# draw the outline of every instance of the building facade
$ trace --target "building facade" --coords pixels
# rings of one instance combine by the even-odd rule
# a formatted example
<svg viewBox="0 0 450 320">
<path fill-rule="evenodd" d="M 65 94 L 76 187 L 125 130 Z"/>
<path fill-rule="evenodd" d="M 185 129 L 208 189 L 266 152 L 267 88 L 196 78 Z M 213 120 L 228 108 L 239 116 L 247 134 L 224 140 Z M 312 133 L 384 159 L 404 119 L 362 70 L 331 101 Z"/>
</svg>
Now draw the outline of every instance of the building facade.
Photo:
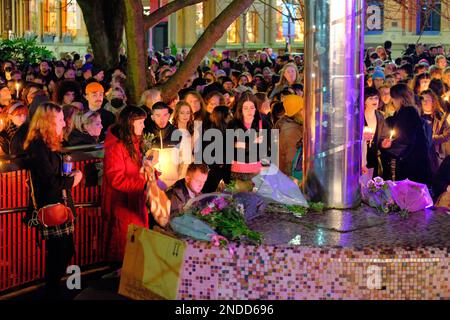
<svg viewBox="0 0 450 320">
<path fill-rule="evenodd" d="M 82 53 L 86 52 L 89 46 L 89 39 L 82 13 L 80 8 L 75 0 L 0 0 L 0 33 L 2 38 L 27 37 L 37 37 L 37 40 L 54 52 L 57 57 L 61 54 L 74 51 Z"/>
<path fill-rule="evenodd" d="M 367 0 L 365 36 L 366 47 L 379 45 L 388 39 L 393 42 L 394 56 L 400 54 L 408 43 L 420 42 L 434 44 L 440 43 L 450 48 L 450 2 L 442 0 Z M 75 51 L 83 53 L 89 49 L 89 39 L 80 8 L 75 0 L 0 0 L 0 34 L 3 38 L 35 36 L 58 56 L 63 53 Z M 255 0 L 254 4 L 231 25 L 215 46 L 220 50 L 230 50 L 236 53 L 245 49 L 250 52 L 270 46 L 277 52 L 285 52 L 288 41 L 292 52 L 303 52 L 304 29 L 302 20 L 302 6 L 300 0 Z M 149 42 L 155 50 L 160 50 L 165 46 L 175 46 L 179 49 L 191 48 L 211 21 L 224 10 L 231 0 L 209 0 L 184 8 L 163 21 L 148 33 Z M 142 0 L 146 16 L 171 0 Z"/>
</svg>

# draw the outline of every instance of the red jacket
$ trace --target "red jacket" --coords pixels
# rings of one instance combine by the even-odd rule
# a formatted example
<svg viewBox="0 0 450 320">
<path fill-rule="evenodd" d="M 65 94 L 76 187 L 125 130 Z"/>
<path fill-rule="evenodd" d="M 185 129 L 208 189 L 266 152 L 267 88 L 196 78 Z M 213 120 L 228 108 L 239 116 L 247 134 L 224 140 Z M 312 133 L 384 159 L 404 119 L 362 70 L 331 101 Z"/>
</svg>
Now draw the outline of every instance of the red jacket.
<svg viewBox="0 0 450 320">
<path fill-rule="evenodd" d="M 144 177 L 139 172 L 140 166 L 133 162 L 124 144 L 117 139 L 108 129 L 104 145 L 105 152 L 104 161 L 104 169 L 102 187 L 102 213 L 104 221 L 104 230 L 103 234 L 106 257 L 106 261 L 123 261 L 126 242 L 126 237 L 129 223 L 144 227 L 148 227 L 148 216 L 145 204 L 145 195 L 144 191 L 145 183 Z M 136 151 L 140 154 L 137 141 L 135 144 Z"/>
</svg>

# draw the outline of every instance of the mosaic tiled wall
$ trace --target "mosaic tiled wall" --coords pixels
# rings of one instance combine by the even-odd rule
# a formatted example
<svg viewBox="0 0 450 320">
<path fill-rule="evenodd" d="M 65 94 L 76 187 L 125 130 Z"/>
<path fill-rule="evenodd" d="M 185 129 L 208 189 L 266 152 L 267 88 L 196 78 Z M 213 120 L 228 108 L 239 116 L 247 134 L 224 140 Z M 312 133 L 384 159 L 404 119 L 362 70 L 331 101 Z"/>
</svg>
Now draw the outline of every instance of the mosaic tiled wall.
<svg viewBox="0 0 450 320">
<path fill-rule="evenodd" d="M 265 299 L 293 299 L 297 300 L 308 299 L 450 299 L 450 265 L 449 248 L 383 248 L 363 249 L 341 248 L 320 248 L 285 246 L 237 246 L 234 257 L 225 249 L 213 248 L 205 243 L 190 241 L 186 252 L 178 294 L 178 299 Z"/>
</svg>

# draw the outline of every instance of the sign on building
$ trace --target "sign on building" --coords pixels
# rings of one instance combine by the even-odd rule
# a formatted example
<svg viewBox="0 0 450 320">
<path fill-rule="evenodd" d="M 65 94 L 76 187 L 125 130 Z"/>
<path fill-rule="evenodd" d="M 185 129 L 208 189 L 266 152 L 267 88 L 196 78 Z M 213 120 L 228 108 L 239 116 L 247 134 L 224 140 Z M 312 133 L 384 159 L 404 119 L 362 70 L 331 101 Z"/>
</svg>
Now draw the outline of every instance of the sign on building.
<svg viewBox="0 0 450 320">
<path fill-rule="evenodd" d="M 382 33 L 384 26 L 384 6 L 383 1 L 377 0 L 368 0 L 367 3 L 366 14 L 365 33 L 367 34 Z"/>
</svg>

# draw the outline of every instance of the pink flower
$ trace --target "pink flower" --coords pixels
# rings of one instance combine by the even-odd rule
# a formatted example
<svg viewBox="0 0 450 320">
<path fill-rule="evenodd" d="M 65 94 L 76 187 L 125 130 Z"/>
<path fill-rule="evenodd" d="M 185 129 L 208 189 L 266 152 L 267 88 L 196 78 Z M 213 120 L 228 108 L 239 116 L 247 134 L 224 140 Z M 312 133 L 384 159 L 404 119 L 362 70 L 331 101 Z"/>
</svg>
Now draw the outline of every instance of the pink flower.
<svg viewBox="0 0 450 320">
<path fill-rule="evenodd" d="M 216 234 L 211 234 L 209 235 L 211 238 L 211 242 L 212 242 L 214 246 L 218 247 L 220 246 L 220 242 L 223 241 L 227 244 L 228 242 L 228 240 L 224 237 L 220 235 Z"/>
<path fill-rule="evenodd" d="M 213 211 L 211 207 L 210 208 L 209 206 L 201 210 L 201 212 L 200 212 L 202 216 L 208 215 Z"/>
</svg>

